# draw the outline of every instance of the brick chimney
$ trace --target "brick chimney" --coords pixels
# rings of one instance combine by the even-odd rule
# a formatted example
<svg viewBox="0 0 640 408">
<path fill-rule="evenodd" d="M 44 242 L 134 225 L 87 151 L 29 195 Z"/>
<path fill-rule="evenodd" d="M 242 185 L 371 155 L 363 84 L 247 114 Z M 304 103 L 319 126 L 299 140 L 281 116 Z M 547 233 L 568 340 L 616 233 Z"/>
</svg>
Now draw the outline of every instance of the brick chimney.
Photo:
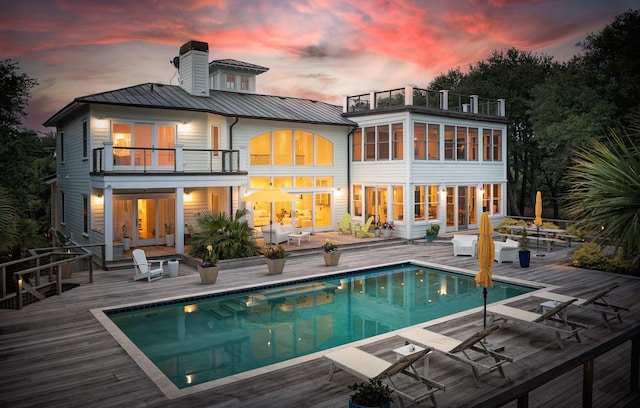
<svg viewBox="0 0 640 408">
<path fill-rule="evenodd" d="M 209 96 L 208 57 L 208 43 L 199 41 L 191 40 L 180 47 L 179 56 L 179 65 L 180 87 L 195 96 Z"/>
</svg>

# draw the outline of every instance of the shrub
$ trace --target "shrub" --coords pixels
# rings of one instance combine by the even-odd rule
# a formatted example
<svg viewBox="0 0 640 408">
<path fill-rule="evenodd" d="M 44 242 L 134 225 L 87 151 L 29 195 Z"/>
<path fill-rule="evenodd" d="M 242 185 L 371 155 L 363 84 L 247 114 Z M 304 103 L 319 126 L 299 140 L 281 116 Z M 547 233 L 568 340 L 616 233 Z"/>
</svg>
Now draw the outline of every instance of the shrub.
<svg viewBox="0 0 640 408">
<path fill-rule="evenodd" d="M 497 228 L 497 232 L 504 233 L 511 233 L 511 229 L 507 228 L 503 228 L 501 227 L 514 226 L 522 226 L 522 227 L 526 226 L 526 223 L 522 220 L 518 220 L 508 217 L 506 217 L 500 224 Z"/>
<path fill-rule="evenodd" d="M 624 259 L 621 253 L 619 252 L 613 257 L 607 256 L 601 247 L 595 242 L 588 242 L 573 253 L 572 258 L 571 265 L 588 269 L 600 270 L 608 272 L 621 273 L 629 273 L 632 269 L 632 262 Z"/>
</svg>

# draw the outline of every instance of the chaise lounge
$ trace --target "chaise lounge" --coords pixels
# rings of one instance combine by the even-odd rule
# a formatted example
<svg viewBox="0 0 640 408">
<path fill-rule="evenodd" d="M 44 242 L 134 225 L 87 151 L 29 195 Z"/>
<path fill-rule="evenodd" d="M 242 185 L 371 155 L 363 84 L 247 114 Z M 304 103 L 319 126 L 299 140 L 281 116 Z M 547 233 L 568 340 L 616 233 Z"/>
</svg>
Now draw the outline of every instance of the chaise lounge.
<svg viewBox="0 0 640 408">
<path fill-rule="evenodd" d="M 392 363 L 355 347 L 346 347 L 339 350 L 325 354 L 324 358 L 331 362 L 329 377 L 330 382 L 337 369 L 342 369 L 363 380 L 387 380 L 390 388 L 403 398 L 409 400 L 413 404 L 417 404 L 427 399 L 431 399 L 433 406 L 437 406 L 434 393 L 439 390 L 445 391 L 445 386 L 418 374 L 413 364 L 432 351 L 425 349 L 403 357 L 396 362 Z M 396 385 L 392 377 L 398 374 L 404 374 L 417 381 L 401 386 Z M 409 393 L 409 388 L 413 389 L 416 383 L 420 385 L 419 392 Z"/>
</svg>

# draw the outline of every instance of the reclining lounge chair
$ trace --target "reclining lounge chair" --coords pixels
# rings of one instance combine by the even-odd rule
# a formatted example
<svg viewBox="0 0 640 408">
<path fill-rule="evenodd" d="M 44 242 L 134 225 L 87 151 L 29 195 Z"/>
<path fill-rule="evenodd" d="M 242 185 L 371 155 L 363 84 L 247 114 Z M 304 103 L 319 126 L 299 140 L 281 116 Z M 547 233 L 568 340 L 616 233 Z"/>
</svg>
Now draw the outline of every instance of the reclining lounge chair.
<svg viewBox="0 0 640 408">
<path fill-rule="evenodd" d="M 419 375 L 413 364 L 430 353 L 431 349 L 425 349 L 406 356 L 396 362 L 392 363 L 354 347 L 347 347 L 336 351 L 325 354 L 324 358 L 331 362 L 329 382 L 337 369 L 342 369 L 363 380 L 387 380 L 390 386 L 399 396 L 417 404 L 427 399 L 431 399 L 433 406 L 437 407 L 434 393 L 439 390 L 445 391 L 445 386 Z M 391 377 L 401 373 L 410 377 L 423 385 L 418 393 L 409 394 L 407 390 L 414 387 L 415 382 L 398 388 Z"/>
<path fill-rule="evenodd" d="M 575 337 L 577 342 L 581 342 L 579 335 L 579 331 L 588 327 L 579 323 L 567 320 L 564 312 L 568 306 L 578 300 L 574 298 L 559 304 L 545 313 L 541 314 L 523 310 L 501 304 L 493 305 L 487 307 L 487 313 L 491 315 L 490 321 L 488 323 L 490 326 L 496 319 L 511 320 L 520 323 L 525 323 L 535 328 L 539 328 L 545 330 L 553 330 L 561 348 L 564 348 L 564 339 Z"/>
<path fill-rule="evenodd" d="M 431 331 L 424 329 L 415 329 L 399 333 L 400 337 L 410 342 L 427 348 L 431 348 L 436 351 L 456 361 L 471 367 L 476 380 L 476 384 L 480 387 L 480 371 L 487 372 L 499 371 L 501 377 L 506 378 L 502 365 L 508 362 L 513 362 L 512 358 L 487 349 L 482 341 L 490 334 L 499 328 L 499 326 L 490 326 L 476 333 L 462 341 Z M 482 362 L 482 360 L 492 359 L 493 361 L 487 364 Z"/>
</svg>

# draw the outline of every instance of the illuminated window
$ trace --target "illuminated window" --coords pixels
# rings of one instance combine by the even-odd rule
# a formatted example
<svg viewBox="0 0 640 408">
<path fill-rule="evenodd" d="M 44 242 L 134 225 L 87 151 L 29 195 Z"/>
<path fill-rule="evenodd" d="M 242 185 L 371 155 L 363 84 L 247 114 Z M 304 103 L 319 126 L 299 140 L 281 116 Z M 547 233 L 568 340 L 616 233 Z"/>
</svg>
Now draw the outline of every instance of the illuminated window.
<svg viewBox="0 0 640 408">
<path fill-rule="evenodd" d="M 383 125 L 381 126 L 377 126 L 377 135 L 378 141 L 377 145 L 378 147 L 377 160 L 389 160 L 389 125 Z"/>
<path fill-rule="evenodd" d="M 175 147 L 175 126 L 158 126 L 158 147 L 164 149 L 173 149 L 171 150 L 158 150 L 158 164 L 161 166 L 173 166 L 175 161 L 175 150 L 173 150 Z"/>
<path fill-rule="evenodd" d="M 365 161 L 374 161 L 376 158 L 376 136 L 375 127 L 366 127 L 365 130 L 365 137 L 364 141 L 365 145 Z"/>
<path fill-rule="evenodd" d="M 483 161 L 502 161 L 502 132 L 497 129 L 483 129 Z"/>
<path fill-rule="evenodd" d="M 295 132 L 295 152 L 296 150 L 295 162 L 296 166 L 309 166 L 313 165 L 314 151 L 313 147 L 314 143 L 313 133 L 297 130 Z"/>
<path fill-rule="evenodd" d="M 440 125 L 434 124 L 428 124 L 428 160 L 439 160 L 440 142 Z"/>
<path fill-rule="evenodd" d="M 414 123 L 414 160 L 422 160 L 426 159 L 426 123 Z"/>
<path fill-rule="evenodd" d="M 454 138 L 455 126 L 445 125 L 444 144 L 444 160 L 455 160 L 454 152 L 455 150 L 455 140 Z"/>
<path fill-rule="evenodd" d="M 271 165 L 271 133 L 265 133 L 251 139 L 249 144 L 250 156 L 250 161 L 251 165 Z"/>
<path fill-rule="evenodd" d="M 394 221 L 403 221 L 404 217 L 404 205 L 403 186 L 399 185 L 395 185 L 397 186 L 392 186 L 393 196 L 393 217 Z"/>
<path fill-rule="evenodd" d="M 460 161 L 464 161 L 467 160 L 467 149 L 468 151 L 467 142 L 467 128 L 459 126 L 456 129 L 456 149 L 457 153 L 455 158 Z"/>
<path fill-rule="evenodd" d="M 502 148 L 502 135 L 500 130 L 493 130 L 493 160 L 496 161 L 502 161 L 502 154 L 501 156 Z"/>
<path fill-rule="evenodd" d="M 438 211 L 439 205 L 439 191 L 437 185 L 429 185 L 428 188 L 428 216 L 430 220 L 437 220 L 439 217 Z"/>
<path fill-rule="evenodd" d="M 427 205 L 427 201 L 426 186 L 414 186 L 414 220 L 418 221 L 419 220 L 425 220 L 426 216 L 425 209 Z"/>
<path fill-rule="evenodd" d="M 502 184 L 483 184 L 482 196 L 483 194 L 482 201 L 483 209 L 493 215 L 498 215 L 502 213 Z"/>
<path fill-rule="evenodd" d="M 316 187 L 332 187 L 333 185 L 333 177 L 329 176 L 323 177 L 318 176 L 317 178 L 316 176 Z"/>
<path fill-rule="evenodd" d="M 363 213 L 363 196 L 362 185 L 357 184 L 353 186 L 353 204 L 354 216 L 361 217 Z"/>
<path fill-rule="evenodd" d="M 334 154 L 333 143 L 327 139 L 321 136 L 316 135 L 315 139 L 316 145 L 316 166 L 334 166 Z"/>
<path fill-rule="evenodd" d="M 404 141 L 403 136 L 403 123 L 392 124 L 392 159 L 397 160 L 403 159 L 403 145 Z"/>
<path fill-rule="evenodd" d="M 295 187 L 300 188 L 308 188 L 313 187 L 313 177 L 309 176 L 307 177 L 295 177 Z"/>
<path fill-rule="evenodd" d="M 354 131 L 353 136 L 352 161 L 362 161 L 362 129 L 359 128 Z"/>
<path fill-rule="evenodd" d="M 271 179 L 268 177 L 251 177 L 250 180 L 249 185 L 251 189 L 263 189 L 267 187 L 271 184 Z"/>
<path fill-rule="evenodd" d="M 273 133 L 273 141 L 274 161 L 274 165 L 286 165 L 288 166 L 293 165 L 293 157 L 292 153 L 293 145 L 292 130 L 280 130 Z"/>
<path fill-rule="evenodd" d="M 468 155 L 467 157 L 469 161 L 478 161 L 478 128 L 468 128 Z"/>
<path fill-rule="evenodd" d="M 213 154 L 214 157 L 219 156 L 220 152 L 218 151 L 220 148 L 220 142 L 219 127 L 212 124 L 211 129 L 211 147 L 214 151 Z"/>
</svg>

